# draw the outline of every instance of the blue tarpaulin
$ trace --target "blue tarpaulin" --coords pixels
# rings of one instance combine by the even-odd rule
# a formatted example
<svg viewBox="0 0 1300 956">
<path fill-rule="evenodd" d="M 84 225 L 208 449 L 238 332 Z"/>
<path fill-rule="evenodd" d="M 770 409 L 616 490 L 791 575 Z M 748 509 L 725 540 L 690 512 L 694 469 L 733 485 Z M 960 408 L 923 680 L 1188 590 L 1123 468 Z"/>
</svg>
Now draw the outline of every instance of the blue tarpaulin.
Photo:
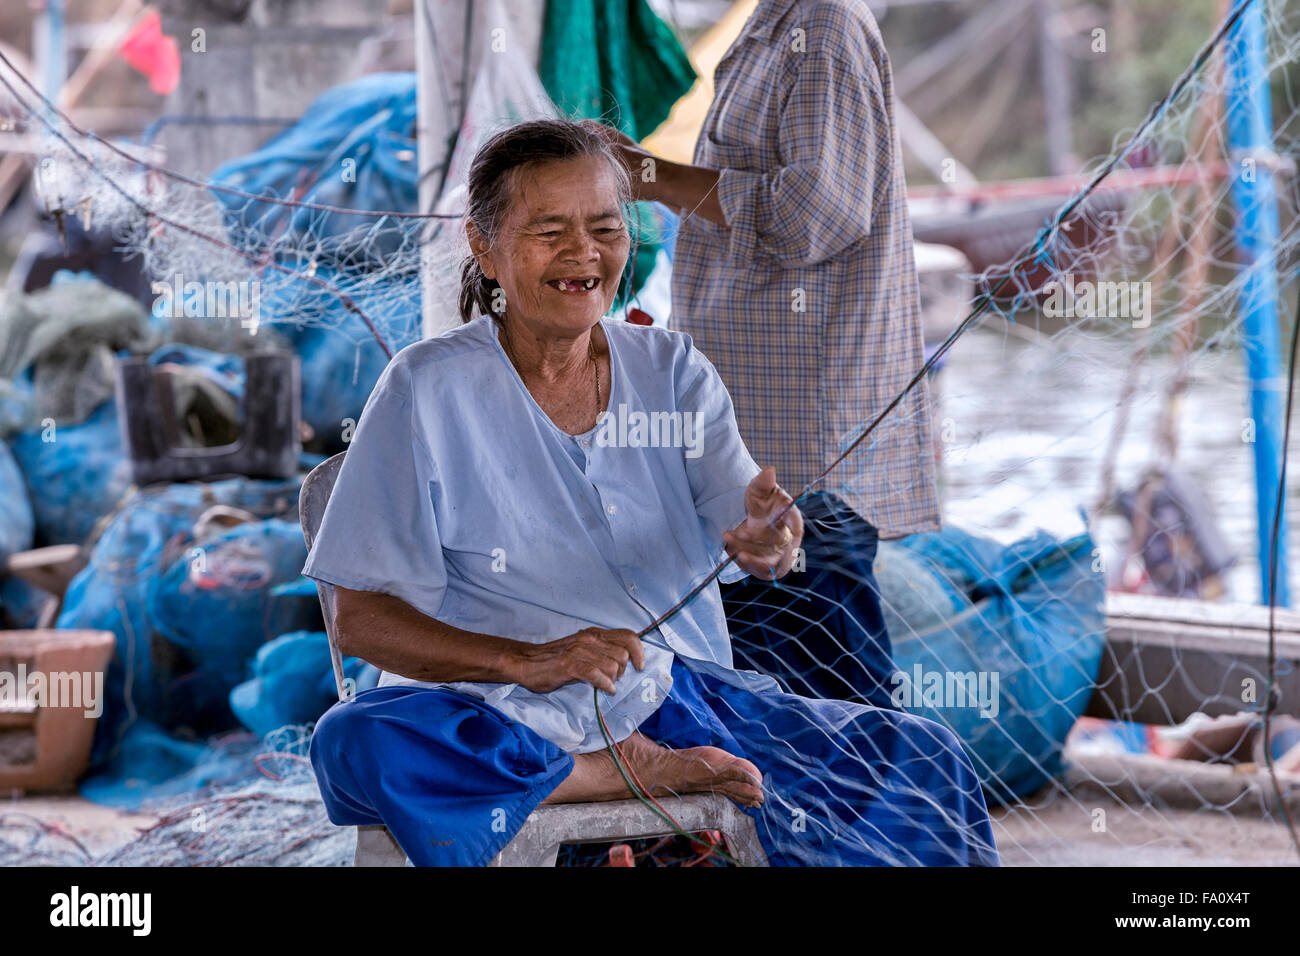
<svg viewBox="0 0 1300 956">
<path fill-rule="evenodd" d="M 881 544 L 876 570 L 885 606 L 904 707 L 952 728 L 968 749 L 990 802 L 1005 803 L 1033 792 L 1059 773 L 1065 738 L 1092 696 L 1105 639 L 1104 576 L 1093 568 L 1095 543 L 1087 533 L 1061 541 L 1042 531 L 1008 546 L 952 527 Z M 949 689 L 969 674 L 997 691 L 996 715 L 983 715 L 979 706 L 955 706 L 952 697 L 927 698 L 927 687 L 935 688 L 933 674 Z"/>
</svg>

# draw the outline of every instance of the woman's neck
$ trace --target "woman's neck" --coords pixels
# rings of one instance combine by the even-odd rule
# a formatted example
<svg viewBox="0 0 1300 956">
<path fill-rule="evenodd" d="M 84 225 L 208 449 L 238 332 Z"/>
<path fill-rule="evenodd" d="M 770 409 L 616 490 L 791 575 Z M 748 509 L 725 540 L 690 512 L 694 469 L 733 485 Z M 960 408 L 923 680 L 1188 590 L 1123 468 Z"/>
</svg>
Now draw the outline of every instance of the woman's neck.
<svg viewBox="0 0 1300 956">
<path fill-rule="evenodd" d="M 544 412 L 558 428 L 571 435 L 583 434 L 595 426 L 609 400 L 611 369 L 608 347 L 603 330 L 597 326 L 573 337 L 544 338 L 520 332 L 520 325 L 506 320 L 498 334 L 503 347 L 524 385 Z"/>
<path fill-rule="evenodd" d="M 521 376 L 548 382 L 563 382 L 578 374 L 589 374 L 592 358 L 599 347 L 592 329 L 585 330 L 575 336 L 541 336 L 526 327 L 523 322 L 507 318 L 503 322 L 502 341 Z"/>
</svg>

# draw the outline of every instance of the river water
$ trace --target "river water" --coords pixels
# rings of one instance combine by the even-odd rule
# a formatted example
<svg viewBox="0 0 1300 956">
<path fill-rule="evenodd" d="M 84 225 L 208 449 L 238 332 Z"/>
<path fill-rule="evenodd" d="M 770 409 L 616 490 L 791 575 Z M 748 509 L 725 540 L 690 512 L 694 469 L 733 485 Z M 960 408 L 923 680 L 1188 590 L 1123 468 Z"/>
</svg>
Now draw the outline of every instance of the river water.
<svg viewBox="0 0 1300 956">
<path fill-rule="evenodd" d="M 945 435 L 941 484 L 946 522 L 1008 543 L 1039 527 L 1061 536 L 1078 533 L 1084 526 L 1078 509 L 1092 507 L 1100 487 L 1102 465 L 1133 340 L 1120 331 L 1098 336 L 1070 329 L 1043 336 L 1033 329 L 1013 328 L 995 316 L 959 339 L 944 359 L 936 389 L 936 434 Z M 1237 556 L 1237 563 L 1224 574 L 1228 600 L 1260 603 L 1260 569 L 1257 557 L 1253 445 L 1241 437 L 1249 406 L 1245 362 L 1239 347 L 1231 346 L 1197 352 L 1179 414 L 1177 464 L 1207 496 L 1217 525 Z M 1125 438 L 1117 456 L 1116 479 L 1119 488 L 1132 488 L 1152 456 L 1153 437 L 1172 363 L 1167 355 L 1151 355 L 1144 362 Z M 1300 565 L 1300 537 L 1294 526 L 1300 503 L 1295 467 L 1300 428 L 1293 422 L 1287 501 L 1289 581 L 1297 601 L 1295 569 Z M 1128 523 L 1117 513 L 1103 515 L 1092 530 L 1110 569 L 1123 557 Z"/>
</svg>

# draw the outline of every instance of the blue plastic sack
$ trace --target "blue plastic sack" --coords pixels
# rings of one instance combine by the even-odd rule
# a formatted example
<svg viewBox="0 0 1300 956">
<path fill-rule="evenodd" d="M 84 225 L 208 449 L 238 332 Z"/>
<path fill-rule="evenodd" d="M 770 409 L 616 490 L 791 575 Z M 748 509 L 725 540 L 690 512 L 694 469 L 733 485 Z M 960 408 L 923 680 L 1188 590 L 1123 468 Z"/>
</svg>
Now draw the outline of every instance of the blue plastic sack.
<svg viewBox="0 0 1300 956">
<path fill-rule="evenodd" d="M 1094 540 L 1086 533 L 1061 542 L 1042 531 L 1009 546 L 953 528 L 881 543 L 881 564 L 905 564 L 908 576 L 927 576 L 932 580 L 923 590 L 948 602 L 942 620 L 918 626 L 890 626 L 901 703 L 907 710 L 935 720 L 952 729 L 967 747 L 990 802 L 1001 804 L 1021 798 L 1048 783 L 1060 771 L 1065 739 L 1093 693 L 1105 639 L 1104 576 L 1093 569 Z M 926 704 L 925 687 L 935 673 L 947 684 L 950 675 L 983 675 L 990 691 L 996 674 L 996 715 L 983 715 L 979 706 L 954 706 L 955 699 L 939 698 L 940 707 Z M 897 577 L 887 574 L 880 580 L 884 605 L 908 599 L 889 583 Z"/>
<path fill-rule="evenodd" d="M 326 633 L 300 631 L 278 636 L 259 650 L 253 662 L 253 677 L 233 689 L 230 694 L 231 708 L 244 726 L 261 737 L 289 724 L 314 723 L 338 698 Z M 348 657 L 343 660 L 345 677 L 354 680 L 353 692 L 357 693 L 377 686 L 380 671 L 358 658 Z"/>
</svg>

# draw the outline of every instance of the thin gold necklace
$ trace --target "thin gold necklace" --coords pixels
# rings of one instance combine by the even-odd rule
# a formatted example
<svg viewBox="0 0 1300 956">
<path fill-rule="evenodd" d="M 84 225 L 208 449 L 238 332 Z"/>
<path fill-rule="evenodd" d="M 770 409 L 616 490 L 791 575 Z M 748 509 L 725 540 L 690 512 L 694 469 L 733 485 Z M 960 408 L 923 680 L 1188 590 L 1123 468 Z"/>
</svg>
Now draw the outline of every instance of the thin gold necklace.
<svg viewBox="0 0 1300 956">
<path fill-rule="evenodd" d="M 593 337 L 589 332 L 588 353 L 593 369 L 596 405 L 596 414 L 599 415 L 602 408 L 599 375 L 599 365 L 595 354 Z M 505 334 L 506 351 L 512 363 L 522 378 L 523 372 L 513 350 L 508 326 L 503 322 L 503 330 Z"/>
</svg>

